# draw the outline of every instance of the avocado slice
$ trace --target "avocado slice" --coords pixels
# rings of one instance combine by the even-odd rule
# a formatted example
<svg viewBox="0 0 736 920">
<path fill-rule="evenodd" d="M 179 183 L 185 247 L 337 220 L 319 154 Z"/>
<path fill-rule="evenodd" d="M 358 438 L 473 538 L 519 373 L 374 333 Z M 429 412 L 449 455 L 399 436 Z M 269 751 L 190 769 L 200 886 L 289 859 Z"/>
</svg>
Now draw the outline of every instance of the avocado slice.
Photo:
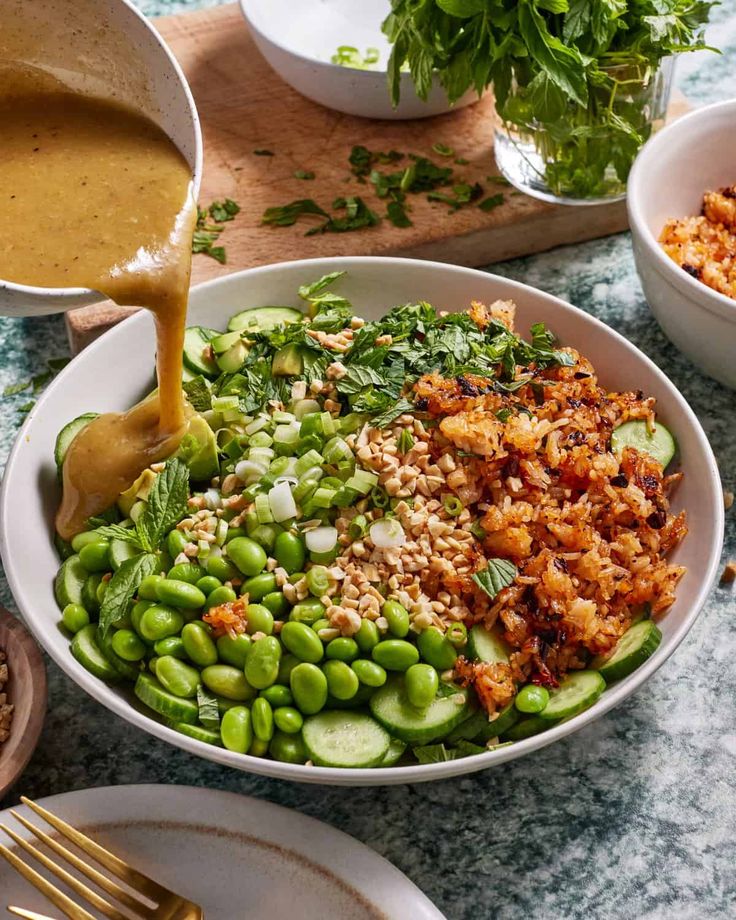
<svg viewBox="0 0 736 920">
<path fill-rule="evenodd" d="M 272 374 L 275 376 L 291 376 L 301 374 L 304 367 L 304 360 L 298 345 L 293 343 L 281 347 L 274 356 L 272 363 Z"/>
<path fill-rule="evenodd" d="M 191 479 L 198 482 L 208 481 L 219 472 L 218 452 L 215 434 L 204 418 L 199 415 L 193 415 L 190 420 L 188 430 L 181 442 L 176 455 L 185 461 L 189 467 Z"/>
<path fill-rule="evenodd" d="M 128 517 L 131 509 L 137 500 L 146 500 L 157 475 L 150 469 L 145 469 L 128 489 L 121 493 L 117 502 L 119 508 L 124 517 Z"/>
</svg>

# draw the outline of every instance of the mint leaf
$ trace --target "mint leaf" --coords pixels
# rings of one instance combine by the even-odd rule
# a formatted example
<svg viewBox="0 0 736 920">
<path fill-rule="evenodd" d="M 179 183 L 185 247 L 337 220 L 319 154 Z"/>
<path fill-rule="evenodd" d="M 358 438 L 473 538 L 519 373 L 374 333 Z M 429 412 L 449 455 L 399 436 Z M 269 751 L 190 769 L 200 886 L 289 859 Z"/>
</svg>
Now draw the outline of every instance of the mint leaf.
<svg viewBox="0 0 736 920">
<path fill-rule="evenodd" d="M 157 550 L 163 538 L 168 532 L 183 516 L 186 511 L 189 494 L 189 472 L 186 463 L 177 458 L 171 458 L 166 463 L 164 470 L 158 474 L 150 491 L 146 507 L 135 525 L 142 545 L 149 552 Z"/>
<path fill-rule="evenodd" d="M 104 637 L 112 626 L 126 615 L 130 604 L 143 578 L 153 574 L 159 569 L 160 565 L 156 556 L 150 553 L 144 553 L 124 561 L 110 579 L 102 602 L 99 618 L 99 627 Z"/>
<path fill-rule="evenodd" d="M 199 412 L 205 412 L 211 409 L 211 393 L 208 384 L 203 375 L 199 375 L 183 383 L 182 387 L 192 408 Z"/>
<path fill-rule="evenodd" d="M 199 713 L 199 721 L 206 727 L 212 729 L 219 729 L 220 725 L 220 717 L 217 699 L 211 694 L 200 684 L 197 689 L 197 702 Z"/>
<path fill-rule="evenodd" d="M 510 561 L 498 558 L 488 560 L 487 569 L 473 574 L 472 579 L 479 588 L 486 593 L 491 600 L 495 599 L 499 592 L 510 585 L 518 574 L 518 568 Z"/>
<path fill-rule="evenodd" d="M 454 748 L 448 748 L 442 743 L 413 747 L 413 753 L 420 764 L 437 763 L 445 762 L 486 752 L 486 748 L 467 741 L 462 741 Z"/>
<path fill-rule="evenodd" d="M 123 527 L 122 525 L 113 523 L 114 524 L 105 524 L 96 528 L 95 532 L 100 536 L 110 540 L 120 540 L 131 544 L 138 547 L 142 551 L 144 550 L 139 533 L 134 527 Z"/>
<path fill-rule="evenodd" d="M 316 216 L 328 218 L 327 212 L 323 209 L 312 199 L 297 199 L 285 205 L 267 208 L 262 215 L 261 223 L 276 226 L 290 226 L 296 223 L 300 216 Z"/>
<path fill-rule="evenodd" d="M 388 426 L 400 416 L 405 413 L 412 413 L 414 410 L 414 405 L 406 399 L 400 398 L 396 403 L 373 418 L 370 422 L 371 427 L 379 428 L 384 428 Z"/>
</svg>

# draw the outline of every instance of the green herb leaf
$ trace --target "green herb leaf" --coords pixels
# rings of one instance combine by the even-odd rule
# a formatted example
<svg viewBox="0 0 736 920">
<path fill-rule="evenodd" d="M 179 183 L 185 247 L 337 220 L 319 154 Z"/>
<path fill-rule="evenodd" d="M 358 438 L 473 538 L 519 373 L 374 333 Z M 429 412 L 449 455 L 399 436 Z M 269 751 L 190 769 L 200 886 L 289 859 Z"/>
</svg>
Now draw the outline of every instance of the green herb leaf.
<svg viewBox="0 0 736 920">
<path fill-rule="evenodd" d="M 394 226 L 401 228 L 412 226 L 412 222 L 408 216 L 403 202 L 393 200 L 388 203 L 387 208 L 386 216 Z"/>
<path fill-rule="evenodd" d="M 198 412 L 205 412 L 211 409 L 211 394 L 209 386 L 203 375 L 198 375 L 183 383 L 182 387 L 192 408 Z"/>
<path fill-rule="evenodd" d="M 414 413 L 414 405 L 406 399 L 401 398 L 378 415 L 371 419 L 371 427 L 382 429 L 388 426 L 400 416 L 405 413 Z"/>
<path fill-rule="evenodd" d="M 253 154 L 257 156 L 270 157 L 275 156 L 274 152 L 268 149 L 254 149 Z"/>
<path fill-rule="evenodd" d="M 189 493 L 189 473 L 187 465 L 175 456 L 167 461 L 163 471 L 157 475 L 148 497 L 146 507 L 136 523 L 136 527 L 141 543 L 146 550 L 151 551 L 158 549 L 164 536 L 185 515 Z"/>
<path fill-rule="evenodd" d="M 500 591 L 512 584 L 518 573 L 517 567 L 510 561 L 498 558 L 489 559 L 485 570 L 473 574 L 472 579 L 479 588 L 486 593 L 492 601 Z"/>
<path fill-rule="evenodd" d="M 453 148 L 439 142 L 437 142 L 432 145 L 432 150 L 436 153 L 441 156 L 448 157 L 455 157 L 455 152 Z"/>
<path fill-rule="evenodd" d="M 32 379 L 30 379 L 9 385 L 3 390 L 3 396 L 11 396 L 16 395 L 32 386 Z"/>
<path fill-rule="evenodd" d="M 500 193 L 493 195 L 481 200 L 478 206 L 482 211 L 487 212 L 493 211 L 504 203 L 504 195 Z"/>
<path fill-rule="evenodd" d="M 101 537 L 111 540 L 113 539 L 123 541 L 137 547 L 143 552 L 145 548 L 141 542 L 140 536 L 135 527 L 124 527 L 118 523 L 107 524 L 107 523 L 95 528 L 96 533 Z"/>
<path fill-rule="evenodd" d="M 445 762 L 483 753 L 488 749 L 462 739 L 455 747 L 447 747 L 442 743 L 414 747 L 412 751 L 420 764 L 437 763 Z"/>
<path fill-rule="evenodd" d="M 313 199 L 298 199 L 286 205 L 267 208 L 262 217 L 262 223 L 277 226 L 290 226 L 296 223 L 299 218 L 305 216 L 316 216 L 328 218 L 328 214 Z"/>
<path fill-rule="evenodd" d="M 299 169 L 294 171 L 293 176 L 294 178 L 302 180 L 314 180 L 316 175 L 314 171 L 308 170 Z"/>
<path fill-rule="evenodd" d="M 197 689 L 197 702 L 199 714 L 199 721 L 207 728 L 215 730 L 219 729 L 220 725 L 220 717 L 217 698 L 211 694 L 204 686 L 200 684 Z"/>
<path fill-rule="evenodd" d="M 143 553 L 139 555 L 123 561 L 110 580 L 102 602 L 99 618 L 99 627 L 104 637 L 108 633 L 110 628 L 127 614 L 131 602 L 143 578 L 153 574 L 159 569 L 159 562 L 157 557 L 150 553 Z"/>
</svg>

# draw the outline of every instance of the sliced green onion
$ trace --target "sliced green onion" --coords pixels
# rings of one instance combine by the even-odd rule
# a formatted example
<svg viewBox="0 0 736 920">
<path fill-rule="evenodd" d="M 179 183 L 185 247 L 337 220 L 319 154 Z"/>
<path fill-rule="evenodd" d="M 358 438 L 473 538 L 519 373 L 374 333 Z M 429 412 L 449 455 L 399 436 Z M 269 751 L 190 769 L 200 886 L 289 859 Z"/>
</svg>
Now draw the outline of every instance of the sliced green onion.
<svg viewBox="0 0 736 920">
<path fill-rule="evenodd" d="M 371 539 L 375 546 L 381 549 L 396 548 L 403 546 L 406 542 L 406 535 L 400 522 L 394 518 L 382 518 L 370 524 L 369 534 Z"/>
<path fill-rule="evenodd" d="M 314 465 L 316 466 L 309 467 L 305 472 L 299 474 L 299 481 L 306 480 L 304 479 L 318 480 L 322 479 L 324 475 L 324 471 L 321 466 Z"/>
<path fill-rule="evenodd" d="M 312 553 L 330 553 L 337 546 L 338 532 L 334 526 L 321 526 L 305 532 L 305 541 L 307 549 Z"/>
<path fill-rule="evenodd" d="M 269 495 L 262 493 L 255 496 L 255 510 L 260 524 L 268 524 L 273 522 L 274 518 L 271 509 Z"/>
<path fill-rule="evenodd" d="M 275 456 L 275 451 L 269 447 L 251 447 L 248 452 L 247 459 L 268 465 Z"/>
<path fill-rule="evenodd" d="M 260 415 L 247 425 L 245 429 L 245 433 L 250 436 L 251 436 L 265 428 L 269 425 L 270 419 L 265 415 Z"/>
<path fill-rule="evenodd" d="M 239 399 L 237 395 L 232 394 L 230 395 L 214 397 L 212 401 L 212 406 L 213 410 L 220 413 L 235 409 L 237 410 L 239 405 Z"/>
<path fill-rule="evenodd" d="M 325 411 L 320 414 L 320 427 L 321 431 L 325 437 L 331 437 L 335 435 L 336 430 L 335 421 L 330 413 Z"/>
<path fill-rule="evenodd" d="M 486 532 L 482 526 L 481 527 L 480 521 L 475 521 L 470 528 L 470 531 L 476 539 L 482 540 L 486 537 Z"/>
<path fill-rule="evenodd" d="M 321 450 L 322 445 L 322 441 L 320 437 L 316 435 L 310 435 L 302 438 L 301 436 L 296 448 L 295 453 L 299 458 L 311 450 L 317 451 Z"/>
<path fill-rule="evenodd" d="M 293 406 L 293 412 L 295 417 L 300 421 L 308 414 L 318 414 L 321 410 L 320 404 L 315 400 L 310 398 L 306 398 L 297 401 Z"/>
<path fill-rule="evenodd" d="M 403 429 L 399 435 L 397 444 L 399 452 L 402 454 L 408 453 L 414 445 L 415 441 L 414 437 L 408 429 Z"/>
<path fill-rule="evenodd" d="M 227 537 L 228 527 L 228 523 L 226 520 L 220 519 L 217 524 L 215 533 L 216 541 L 215 539 L 216 545 L 220 546 L 224 545 Z"/>
<path fill-rule="evenodd" d="M 271 417 L 274 423 L 279 424 L 292 423 L 296 420 L 296 416 L 289 412 L 276 410 L 273 413 Z"/>
<path fill-rule="evenodd" d="M 271 447 L 273 443 L 273 439 L 266 431 L 262 430 L 252 436 L 249 441 L 249 447 Z"/>
<path fill-rule="evenodd" d="M 335 507 L 342 508 L 350 507 L 355 504 L 359 494 L 346 486 L 344 486 L 337 490 L 333 499 L 333 504 Z"/>
<path fill-rule="evenodd" d="M 299 433 L 295 428 L 290 425 L 278 425 L 275 429 L 273 435 L 274 448 L 277 453 L 281 455 L 286 455 L 293 454 L 299 440 Z"/>
<path fill-rule="evenodd" d="M 295 469 L 297 475 L 301 476 L 311 467 L 316 466 L 321 467 L 324 458 L 315 450 L 311 449 L 307 451 L 296 460 Z"/>
<path fill-rule="evenodd" d="M 246 501 L 250 502 L 254 501 L 255 497 L 259 494 L 263 492 L 263 487 L 260 482 L 254 482 L 245 488 L 241 494 Z"/>
<path fill-rule="evenodd" d="M 445 634 L 446 639 L 456 648 L 463 647 L 467 642 L 468 631 L 464 623 L 460 622 L 455 622 L 448 627 Z"/>
<path fill-rule="evenodd" d="M 286 482 L 281 482 L 274 486 L 268 493 L 268 498 L 274 521 L 281 522 L 297 516 L 297 507 L 293 497 L 289 484 Z"/>
<path fill-rule="evenodd" d="M 248 485 L 258 481 L 265 473 L 267 468 L 265 464 L 259 463 L 249 459 L 239 461 L 236 465 L 234 470 L 235 474 L 240 480 Z"/>
<path fill-rule="evenodd" d="M 296 468 L 297 462 L 294 457 L 278 456 L 270 464 L 268 472 L 277 477 L 281 477 L 285 476 L 294 477 L 298 476 Z"/>
<path fill-rule="evenodd" d="M 295 502 L 302 503 L 309 499 L 311 495 L 315 492 L 318 487 L 318 480 L 312 479 L 301 479 L 295 487 L 293 487 L 292 492 Z"/>
<path fill-rule="evenodd" d="M 368 521 L 365 515 L 360 514 L 351 520 L 348 530 L 349 537 L 353 540 L 357 540 L 365 534 L 368 526 Z"/>
<path fill-rule="evenodd" d="M 313 435 L 318 435 L 322 433 L 321 418 L 321 413 L 317 412 L 306 413 L 301 419 L 300 430 L 300 436 L 303 438 Z"/>
<path fill-rule="evenodd" d="M 334 497 L 336 494 L 336 490 L 327 488 L 320 486 L 311 497 L 310 502 L 314 507 L 327 509 L 332 506 Z"/>
<path fill-rule="evenodd" d="M 354 454 L 344 439 L 336 436 L 330 439 L 325 445 L 323 451 L 323 455 L 326 462 L 330 464 L 334 464 L 342 460 L 351 460 Z"/>
<path fill-rule="evenodd" d="M 460 515 L 464 509 L 464 505 L 456 495 L 446 495 L 443 499 L 443 506 L 447 514 L 453 517 Z"/>
<path fill-rule="evenodd" d="M 389 496 L 383 488 L 376 486 L 370 491 L 370 497 L 375 507 L 383 509 L 389 506 Z"/>
</svg>

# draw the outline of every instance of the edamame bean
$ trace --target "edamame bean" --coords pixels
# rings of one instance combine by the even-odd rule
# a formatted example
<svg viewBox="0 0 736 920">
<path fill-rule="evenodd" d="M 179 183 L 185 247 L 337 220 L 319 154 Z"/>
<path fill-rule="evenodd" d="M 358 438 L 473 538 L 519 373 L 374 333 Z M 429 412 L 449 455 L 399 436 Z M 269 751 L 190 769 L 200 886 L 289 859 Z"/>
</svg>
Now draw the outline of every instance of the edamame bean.
<svg viewBox="0 0 736 920">
<path fill-rule="evenodd" d="M 303 662 L 295 667 L 290 676 L 290 686 L 296 706 L 305 715 L 315 714 L 323 708 L 327 700 L 328 690 L 328 685 L 326 676 L 315 664 Z"/>
<path fill-rule="evenodd" d="M 170 556 L 174 559 L 183 552 L 188 542 L 187 539 L 182 531 L 175 529 L 168 534 L 166 541 L 167 550 Z"/>
<path fill-rule="evenodd" d="M 195 621 L 186 624 L 182 629 L 181 638 L 185 649 L 188 656 L 195 665 L 203 668 L 218 663 L 218 652 L 215 643 L 210 636 L 206 627 L 201 621 Z"/>
<path fill-rule="evenodd" d="M 308 755 L 300 734 L 288 734 L 281 731 L 276 731 L 269 745 L 269 752 L 275 760 L 282 762 L 297 764 L 305 764 L 308 758 Z"/>
<path fill-rule="evenodd" d="M 102 577 L 102 573 L 93 573 L 88 576 L 83 585 L 81 595 L 82 604 L 91 614 L 98 614 L 100 607 L 100 602 L 97 597 L 97 590 L 101 583 Z"/>
<path fill-rule="evenodd" d="M 289 621 L 304 623 L 310 626 L 317 621 L 323 618 L 326 609 L 319 599 L 315 598 L 307 598 L 302 601 L 298 602 L 292 609 L 289 615 Z"/>
<path fill-rule="evenodd" d="M 549 692 L 545 687 L 528 684 L 520 689 L 515 698 L 515 706 L 520 712 L 533 714 L 541 712 L 546 706 L 550 698 Z"/>
<path fill-rule="evenodd" d="M 276 709 L 273 714 L 274 723 L 276 728 L 280 731 L 289 734 L 294 734 L 300 732 L 303 725 L 303 717 L 297 709 L 289 706 L 285 706 Z"/>
<path fill-rule="evenodd" d="M 260 696 L 266 699 L 275 708 L 289 706 L 293 703 L 293 697 L 288 686 L 281 684 L 273 684 L 273 685 L 260 691 Z"/>
<path fill-rule="evenodd" d="M 270 610 L 275 619 L 283 619 L 288 613 L 290 609 L 290 604 L 283 594 L 279 590 L 268 594 L 263 597 L 262 602 L 265 607 Z"/>
<path fill-rule="evenodd" d="M 82 628 L 90 623 L 90 618 L 88 612 L 82 605 L 72 603 L 66 605 L 62 612 L 62 622 L 65 628 L 70 632 L 76 634 Z"/>
<path fill-rule="evenodd" d="M 288 685 L 290 681 L 290 677 L 292 670 L 299 664 L 299 660 L 295 655 L 288 653 L 282 656 L 279 666 L 277 680 L 279 684 Z"/>
<path fill-rule="evenodd" d="M 326 647 L 325 654 L 328 659 L 338 660 L 349 663 L 356 659 L 359 654 L 359 649 L 357 644 L 354 639 L 346 637 L 339 637 L 330 641 Z"/>
<path fill-rule="evenodd" d="M 417 644 L 422 658 L 440 672 L 452 668 L 457 657 L 457 652 L 454 647 L 436 627 L 430 627 L 420 632 L 417 638 Z"/>
<path fill-rule="evenodd" d="M 353 636 L 360 650 L 364 653 L 370 652 L 380 639 L 379 631 L 373 620 L 363 619 L 357 633 Z"/>
<path fill-rule="evenodd" d="M 302 571 L 297 571 L 289 574 L 288 580 L 290 584 L 296 584 L 300 581 L 306 577 L 306 573 Z"/>
<path fill-rule="evenodd" d="M 246 580 L 241 587 L 240 591 L 241 595 L 248 595 L 250 602 L 260 602 L 268 594 L 276 591 L 276 577 L 272 573 L 264 572 Z"/>
<path fill-rule="evenodd" d="M 403 638 L 408 634 L 410 623 L 408 611 L 397 601 L 390 599 L 385 601 L 381 610 L 382 617 L 385 617 L 388 623 L 389 632 L 393 635 L 399 638 Z"/>
<path fill-rule="evenodd" d="M 167 578 L 156 584 L 157 597 L 162 603 L 183 609 L 192 610 L 203 607 L 206 601 L 205 595 L 195 585 L 184 581 Z"/>
<path fill-rule="evenodd" d="M 111 640 L 112 650 L 122 659 L 129 662 L 137 662 L 144 658 L 146 654 L 146 646 L 137 634 L 129 629 L 119 629 L 113 633 Z"/>
<path fill-rule="evenodd" d="M 329 693 L 338 700 L 348 700 L 353 698 L 359 689 L 359 678 L 347 663 L 337 660 L 327 660 L 323 666 L 323 672 L 327 680 Z"/>
<path fill-rule="evenodd" d="M 247 535 L 244 529 L 240 527 L 229 527 L 226 537 L 225 542 L 226 544 L 238 537 Z"/>
<path fill-rule="evenodd" d="M 226 711 L 222 717 L 220 727 L 220 733 L 223 744 L 227 750 L 242 754 L 247 753 L 252 744 L 253 738 L 251 719 L 251 714 L 248 708 L 244 706 L 235 706 Z"/>
<path fill-rule="evenodd" d="M 227 586 L 223 585 L 213 590 L 207 597 L 204 606 L 205 610 L 209 610 L 213 608 L 227 603 L 231 603 L 237 600 L 237 596 L 234 590 Z"/>
<path fill-rule="evenodd" d="M 160 604 L 155 604 L 147 609 L 140 618 L 138 629 L 139 634 L 143 639 L 152 642 L 171 636 L 179 634 L 184 624 L 184 620 L 180 612 L 170 607 Z"/>
<path fill-rule="evenodd" d="M 240 574 L 235 565 L 225 558 L 211 553 L 207 558 L 205 564 L 205 568 L 208 574 L 218 578 L 222 582 L 230 581 L 234 578 L 238 578 Z"/>
<path fill-rule="evenodd" d="M 71 545 L 74 552 L 78 554 L 84 546 L 97 542 L 107 542 L 105 537 L 93 530 L 80 532 L 73 537 L 71 541 Z"/>
<path fill-rule="evenodd" d="M 191 563 L 181 563 L 170 568 L 167 573 L 166 579 L 186 582 L 192 585 L 196 585 L 197 581 L 203 577 L 205 573 L 201 566 Z"/>
<path fill-rule="evenodd" d="M 238 537 L 231 541 L 227 545 L 228 556 L 243 575 L 254 576 L 260 573 L 265 567 L 267 560 L 266 552 L 256 541 L 247 537 Z"/>
<path fill-rule="evenodd" d="M 157 656 L 170 656 L 181 659 L 185 659 L 188 657 L 182 640 L 180 636 L 172 636 L 159 640 L 154 643 L 154 651 Z"/>
<path fill-rule="evenodd" d="M 275 524 L 260 524 L 255 527 L 249 536 L 267 551 L 270 556 L 272 553 L 276 538 L 282 532 L 282 528 Z"/>
<path fill-rule="evenodd" d="M 357 676 L 360 682 L 366 686 L 371 687 L 379 687 L 386 683 L 387 677 L 385 669 L 375 662 L 367 659 L 359 659 L 352 662 L 350 666 Z"/>
<path fill-rule="evenodd" d="M 218 638 L 216 644 L 217 651 L 220 658 L 223 662 L 243 670 L 251 644 L 251 640 L 249 636 L 245 634 L 239 634 L 235 636 L 224 635 Z"/>
<path fill-rule="evenodd" d="M 246 623 L 247 632 L 252 635 L 257 632 L 261 632 L 269 635 L 273 632 L 274 622 L 271 612 L 264 606 L 260 604 L 249 604 L 246 609 Z"/>
<path fill-rule="evenodd" d="M 249 756 L 263 757 L 268 752 L 269 742 L 254 737 L 254 738 L 248 751 Z"/>
<path fill-rule="evenodd" d="M 274 731 L 274 712 L 269 702 L 264 697 L 259 697 L 253 701 L 251 709 L 251 716 L 253 731 L 256 738 L 263 741 L 268 742 L 273 737 Z"/>
<path fill-rule="evenodd" d="M 272 636 L 266 636 L 253 642 L 245 663 L 245 675 L 250 684 L 257 689 L 264 689 L 276 682 L 279 671 L 279 665 L 282 653 L 280 641 Z"/>
<path fill-rule="evenodd" d="M 132 627 L 140 636 L 140 627 L 139 629 L 140 620 L 143 614 L 149 607 L 154 606 L 154 601 L 142 600 L 135 603 L 131 611 L 130 618 Z"/>
<path fill-rule="evenodd" d="M 101 539 L 87 543 L 79 550 L 79 558 L 82 565 L 88 572 L 103 572 L 110 569 L 109 556 L 109 541 Z"/>
<path fill-rule="evenodd" d="M 185 698 L 191 698 L 195 696 L 200 682 L 200 675 L 197 669 L 172 656 L 162 656 L 157 659 L 155 674 L 160 683 L 170 692 L 177 696 Z"/>
<path fill-rule="evenodd" d="M 312 630 L 319 635 L 321 630 L 331 628 L 329 619 L 322 618 L 311 624 Z"/>
<path fill-rule="evenodd" d="M 274 543 L 273 554 L 280 566 L 290 573 L 298 572 L 303 569 L 306 558 L 306 549 L 302 538 L 291 532 L 285 531 L 278 534 Z"/>
<path fill-rule="evenodd" d="M 306 574 L 307 587 L 311 595 L 317 598 L 323 597 L 329 588 L 330 584 L 327 567 L 316 564 Z"/>
<path fill-rule="evenodd" d="M 222 586 L 220 580 L 211 575 L 206 575 L 199 578 L 195 585 L 208 597 L 213 591 Z"/>
<path fill-rule="evenodd" d="M 411 704 L 419 709 L 423 709 L 429 706 L 435 698 L 439 685 L 439 679 L 437 671 L 428 664 L 417 663 L 407 669 L 404 680 L 407 696 Z"/>
<path fill-rule="evenodd" d="M 316 663 L 322 659 L 324 651 L 322 643 L 317 634 L 304 623 L 288 621 L 284 625 L 280 634 L 281 641 L 287 650 L 294 654 L 300 661 L 305 662 Z"/>
<path fill-rule="evenodd" d="M 372 653 L 373 660 L 387 670 L 405 671 L 419 660 L 419 651 L 415 646 L 404 640 L 396 639 L 382 640 L 373 648 Z"/>
<path fill-rule="evenodd" d="M 230 665 L 216 664 L 204 668 L 201 673 L 201 680 L 211 692 L 230 700 L 245 701 L 252 699 L 255 695 L 255 690 L 248 682 L 242 671 Z"/>
<path fill-rule="evenodd" d="M 156 592 L 156 588 L 159 582 L 164 581 L 163 576 L 159 575 L 151 575 L 143 578 L 139 586 L 137 594 L 139 599 L 149 600 L 154 602 L 158 600 L 158 596 Z"/>
</svg>

